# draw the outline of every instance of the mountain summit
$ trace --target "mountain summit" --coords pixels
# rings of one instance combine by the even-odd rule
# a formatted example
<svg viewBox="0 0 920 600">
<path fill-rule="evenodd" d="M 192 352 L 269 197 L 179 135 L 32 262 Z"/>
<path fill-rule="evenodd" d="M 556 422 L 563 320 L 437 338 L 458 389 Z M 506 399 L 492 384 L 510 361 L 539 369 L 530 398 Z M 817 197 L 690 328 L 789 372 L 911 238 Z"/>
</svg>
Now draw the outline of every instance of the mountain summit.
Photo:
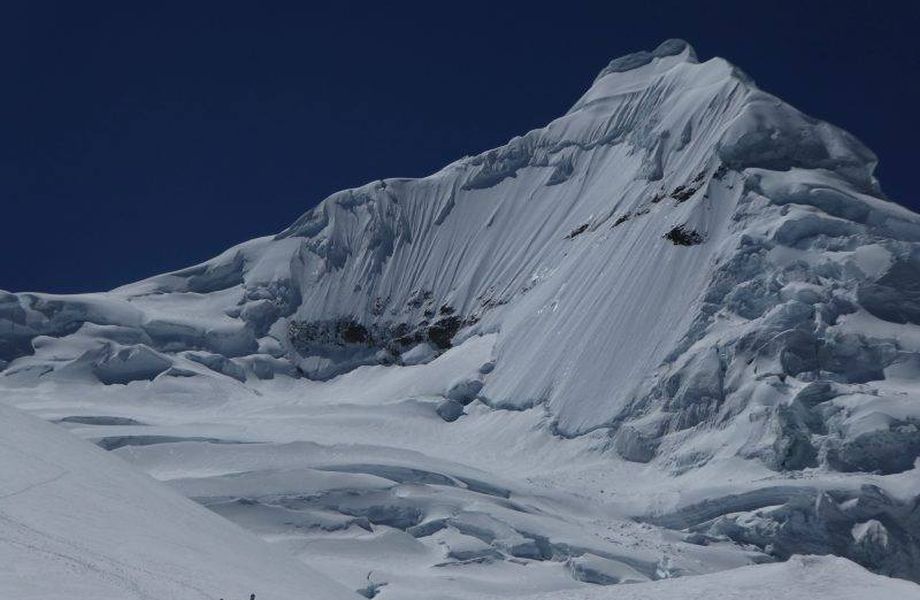
<svg viewBox="0 0 920 600">
<path fill-rule="evenodd" d="M 328 197 L 279 234 L 243 243 L 204 263 L 96 295 L 0 294 L 0 384 L 8 401 L 46 417 L 85 419 L 78 431 L 266 538 L 296 539 L 289 549 L 356 589 L 367 563 L 405 596 L 426 591 L 430 579 L 461 597 L 465 589 L 501 593 L 499 581 L 514 581 L 520 564 L 540 565 L 534 585 L 557 589 L 566 582 L 618 583 L 701 573 L 809 553 L 842 555 L 885 575 L 920 580 L 920 524 L 915 515 L 920 436 L 920 216 L 885 199 L 873 174 L 877 158 L 850 134 L 793 109 L 720 57 L 700 62 L 687 42 L 669 39 L 654 50 L 614 59 L 564 116 L 490 151 L 460 160 L 425 178 L 381 180 Z M 100 412 L 145 422 L 147 426 L 85 425 Z M 440 578 L 447 571 L 471 578 L 466 589 Z M 366 563 L 352 568 L 335 562 L 352 551 Z M 400 559 L 370 555 L 364 537 Z"/>
</svg>

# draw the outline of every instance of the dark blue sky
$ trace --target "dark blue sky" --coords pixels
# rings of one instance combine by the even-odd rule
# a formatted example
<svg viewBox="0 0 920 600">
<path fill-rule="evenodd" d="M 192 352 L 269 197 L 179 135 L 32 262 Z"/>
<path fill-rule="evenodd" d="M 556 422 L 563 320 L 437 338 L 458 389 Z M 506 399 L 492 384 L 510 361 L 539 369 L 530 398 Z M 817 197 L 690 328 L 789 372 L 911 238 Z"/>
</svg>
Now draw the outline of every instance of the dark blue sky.
<svg viewBox="0 0 920 600">
<path fill-rule="evenodd" d="M 100 290 L 204 260 L 237 242 L 278 231 L 331 192 L 385 177 L 424 175 L 459 157 L 488 149 L 564 113 L 611 58 L 678 36 L 692 42 L 702 60 L 718 54 L 739 65 L 763 87 L 809 113 L 852 131 L 880 155 L 879 179 L 889 196 L 916 209 L 920 204 L 914 184 L 920 130 L 919 3 L 851 1 L 741 2 L 497 2 L 354 3 L 214 2 L 35 2 L 5 2 L 0 10 L 0 64 L 3 74 L 0 132 L 0 289 L 69 292 Z"/>
</svg>

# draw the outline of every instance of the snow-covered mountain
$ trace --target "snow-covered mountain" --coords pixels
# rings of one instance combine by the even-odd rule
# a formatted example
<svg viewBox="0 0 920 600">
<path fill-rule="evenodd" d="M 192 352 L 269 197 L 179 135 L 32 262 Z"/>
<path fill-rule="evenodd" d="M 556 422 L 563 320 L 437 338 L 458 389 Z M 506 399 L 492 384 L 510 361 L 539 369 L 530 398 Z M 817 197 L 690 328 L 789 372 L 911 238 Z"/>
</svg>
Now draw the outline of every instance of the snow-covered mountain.
<svg viewBox="0 0 920 600">
<path fill-rule="evenodd" d="M 850 134 L 805 115 L 758 88 L 749 77 L 721 58 L 700 62 L 686 42 L 674 41 L 612 61 L 566 115 L 509 143 L 420 179 L 387 179 L 332 195 L 279 234 L 246 242 L 200 265 L 94 295 L 0 294 L 0 393 L 5 401 L 64 425 L 366 595 L 455 598 L 528 593 L 715 572 L 804 553 L 841 555 L 884 575 L 920 581 L 920 399 L 920 216 L 884 198 L 873 175 L 876 157 Z"/>
</svg>

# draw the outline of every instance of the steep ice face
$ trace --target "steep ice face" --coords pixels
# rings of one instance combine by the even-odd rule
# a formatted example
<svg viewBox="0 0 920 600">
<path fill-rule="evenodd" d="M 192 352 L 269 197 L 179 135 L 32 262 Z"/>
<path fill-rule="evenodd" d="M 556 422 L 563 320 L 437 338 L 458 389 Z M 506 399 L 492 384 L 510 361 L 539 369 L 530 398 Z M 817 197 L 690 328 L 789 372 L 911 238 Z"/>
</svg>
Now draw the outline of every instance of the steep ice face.
<svg viewBox="0 0 920 600">
<path fill-rule="evenodd" d="M 502 408 L 547 407 L 560 434 L 575 435 L 620 420 L 626 406 L 650 393 L 656 369 L 674 362 L 673 352 L 701 312 L 716 266 L 749 251 L 741 242 L 757 221 L 771 221 L 777 200 L 789 210 L 790 194 L 822 197 L 842 210 L 875 211 L 882 220 L 892 211 L 881 203 L 870 209 L 861 191 L 875 190 L 872 155 L 847 134 L 805 116 L 760 90 L 720 58 L 698 64 L 689 45 L 668 41 L 657 50 L 613 61 L 567 115 L 502 147 L 453 164 L 421 180 L 386 180 L 333 195 L 276 237 L 242 245 L 201 266 L 125 288 L 115 294 L 149 314 L 186 295 L 208 294 L 187 304 L 225 303 L 205 332 L 165 311 L 163 319 L 148 316 L 144 329 L 159 348 L 206 349 L 229 357 L 255 353 L 261 337 L 279 341 L 287 358 L 309 376 L 325 378 L 362 364 L 400 361 L 400 356 L 422 342 L 445 348 L 456 333 L 502 332 L 495 365 L 481 396 L 491 405 Z M 786 246 L 823 234 L 853 235 L 859 225 L 808 215 L 791 219 L 777 235 Z M 778 169 L 785 187 L 752 216 L 744 216 L 766 178 L 775 182 Z M 684 247 L 662 237 L 676 227 L 686 228 L 699 243 Z M 916 227 L 912 215 L 902 215 L 907 227 Z"/>
<path fill-rule="evenodd" d="M 656 49 L 613 60 L 565 115 L 500 147 L 456 162 L 425 178 L 383 180 L 333 194 L 278 235 L 244 243 L 203 264 L 96 295 L 3 294 L 0 298 L 0 383 L 11 388 L 89 381 L 189 391 L 203 379 L 228 389 L 262 389 L 264 379 L 323 381 L 374 365 L 391 365 L 409 382 L 418 369 L 476 339 L 494 340 L 475 371 L 439 386 L 437 415 L 456 430 L 476 410 L 540 412 L 539 429 L 561 438 L 589 439 L 606 460 L 644 464 L 666 478 L 693 473 L 732 473 L 739 462 L 784 484 L 753 478 L 741 488 L 718 489 L 707 476 L 684 482 L 680 499 L 635 512 L 664 527 L 690 530 L 701 540 L 728 539 L 760 547 L 770 556 L 785 558 L 804 549 L 840 553 L 888 574 L 916 578 L 920 545 L 917 521 L 906 516 L 914 495 L 902 492 L 920 450 L 920 406 L 910 400 L 920 374 L 920 216 L 883 198 L 873 174 L 876 157 L 849 134 L 800 112 L 756 87 L 752 80 L 721 58 L 700 62 L 686 42 L 671 40 Z M 788 475 L 831 478 L 820 484 L 785 486 Z"/>
</svg>

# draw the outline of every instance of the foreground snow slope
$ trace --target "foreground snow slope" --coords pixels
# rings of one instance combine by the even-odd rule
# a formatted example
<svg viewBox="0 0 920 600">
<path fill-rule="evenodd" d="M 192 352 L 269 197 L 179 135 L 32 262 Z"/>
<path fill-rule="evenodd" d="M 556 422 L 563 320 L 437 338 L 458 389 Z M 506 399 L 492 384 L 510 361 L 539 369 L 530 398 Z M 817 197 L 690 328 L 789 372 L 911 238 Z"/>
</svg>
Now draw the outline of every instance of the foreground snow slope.
<svg viewBox="0 0 920 600">
<path fill-rule="evenodd" d="M 669 579 L 654 583 L 605 589 L 597 589 L 535 595 L 530 600 L 804 600 L 864 600 L 868 599 L 913 600 L 917 598 L 920 588 L 910 583 L 874 575 L 846 560 L 834 557 L 796 556 L 785 563 L 747 567 L 686 579 Z"/>
<path fill-rule="evenodd" d="M 699 62 L 688 44 L 669 40 L 656 49 L 613 60 L 567 114 L 496 149 L 458 161 L 425 178 L 383 180 L 332 195 L 279 234 L 243 243 L 200 265 L 101 293 L 70 296 L 0 293 L 0 390 L 5 401 L 58 421 L 353 588 L 398 598 L 526 593 L 704 574 L 804 554 L 839 554 L 884 575 L 920 580 L 920 469 L 920 216 L 883 198 L 873 174 L 875 156 L 846 132 L 807 116 L 759 89 L 748 77 L 722 58 Z"/>
<path fill-rule="evenodd" d="M 5 597 L 18 600 L 89 599 L 95 600 L 243 598 L 256 591 L 261 599 L 345 599 L 358 597 L 331 581 L 123 463 L 60 429 L 0 404 L 0 589 Z"/>
</svg>

